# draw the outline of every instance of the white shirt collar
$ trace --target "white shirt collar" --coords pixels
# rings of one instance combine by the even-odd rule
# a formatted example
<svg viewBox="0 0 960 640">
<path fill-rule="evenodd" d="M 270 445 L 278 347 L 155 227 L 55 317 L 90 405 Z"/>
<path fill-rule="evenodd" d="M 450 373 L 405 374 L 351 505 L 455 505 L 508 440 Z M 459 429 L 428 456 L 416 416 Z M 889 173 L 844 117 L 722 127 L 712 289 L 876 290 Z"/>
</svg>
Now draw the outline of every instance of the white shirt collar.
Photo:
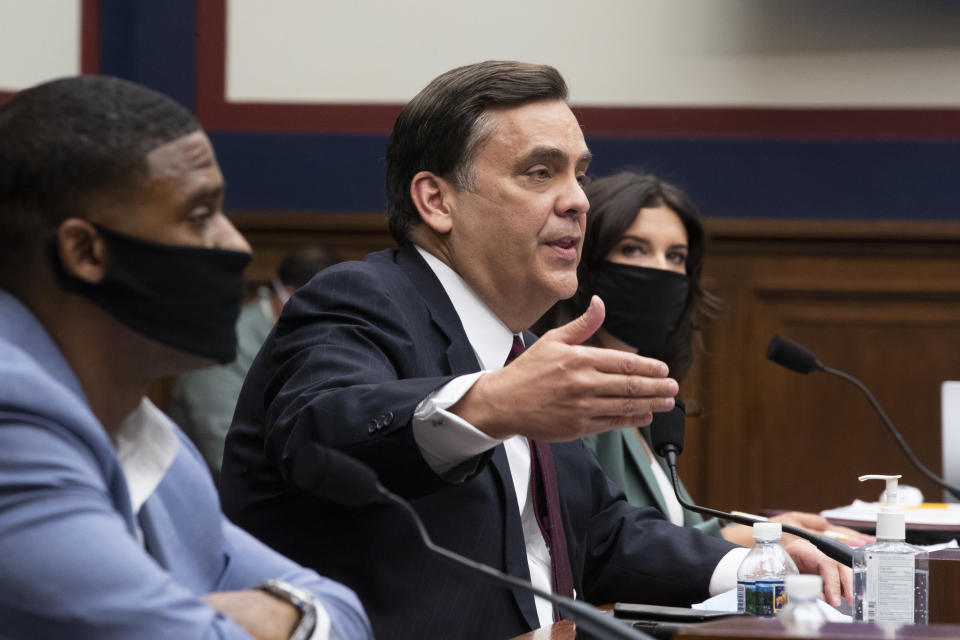
<svg viewBox="0 0 960 640">
<path fill-rule="evenodd" d="M 137 514 L 142 506 L 157 488 L 176 457 L 180 444 L 171 422 L 148 398 L 144 397 L 138 407 L 124 419 L 116 436 L 117 453 L 127 483 L 133 514 Z"/>
<path fill-rule="evenodd" d="M 503 366 L 512 346 L 514 334 L 480 298 L 461 276 L 438 258 L 419 246 L 414 246 L 440 281 L 443 288 L 450 299 L 461 322 L 469 342 L 473 347 L 483 370 L 496 370 Z"/>
</svg>

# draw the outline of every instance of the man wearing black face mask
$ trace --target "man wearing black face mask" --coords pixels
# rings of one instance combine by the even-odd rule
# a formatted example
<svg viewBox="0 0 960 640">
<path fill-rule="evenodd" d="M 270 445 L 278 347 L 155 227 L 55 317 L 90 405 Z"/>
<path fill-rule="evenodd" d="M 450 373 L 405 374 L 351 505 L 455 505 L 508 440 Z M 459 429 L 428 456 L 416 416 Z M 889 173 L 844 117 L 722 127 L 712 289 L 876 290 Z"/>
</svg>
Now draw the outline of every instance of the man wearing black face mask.
<svg viewBox="0 0 960 640">
<path fill-rule="evenodd" d="M 235 356 L 234 322 L 242 300 L 243 270 L 249 260 L 249 246 L 222 213 L 223 180 L 208 139 L 188 111 L 161 95 L 123 80 L 89 76 L 54 81 L 23 92 L 0 108 L 0 362 L 0 555 L 4 562 L 0 609 L 5 634 L 16 638 L 251 637 L 261 639 L 370 637 L 369 624 L 353 592 L 285 559 L 232 526 L 220 513 L 215 492 L 198 453 L 170 421 L 143 396 L 155 379 Z"/>
</svg>

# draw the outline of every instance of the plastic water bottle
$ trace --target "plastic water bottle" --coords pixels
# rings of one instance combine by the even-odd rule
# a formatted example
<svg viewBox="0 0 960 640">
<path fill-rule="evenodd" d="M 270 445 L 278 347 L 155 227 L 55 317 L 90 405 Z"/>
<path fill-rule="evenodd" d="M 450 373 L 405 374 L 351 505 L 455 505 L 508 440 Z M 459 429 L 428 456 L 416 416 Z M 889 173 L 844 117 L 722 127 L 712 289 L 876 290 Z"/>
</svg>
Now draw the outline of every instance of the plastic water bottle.
<svg viewBox="0 0 960 640">
<path fill-rule="evenodd" d="M 785 589 L 785 577 L 799 573 L 795 564 L 780 544 L 782 530 L 779 522 L 757 522 L 753 526 L 754 547 L 743 560 L 737 572 L 738 588 L 738 611 L 761 616 L 774 616 L 787 604 L 787 595 Z"/>
<path fill-rule="evenodd" d="M 788 603 L 777 616 L 787 629 L 806 632 L 814 632 L 826 621 L 826 617 L 819 607 L 817 601 L 822 590 L 822 578 L 817 575 L 788 575 L 785 579 L 785 585 Z"/>
</svg>

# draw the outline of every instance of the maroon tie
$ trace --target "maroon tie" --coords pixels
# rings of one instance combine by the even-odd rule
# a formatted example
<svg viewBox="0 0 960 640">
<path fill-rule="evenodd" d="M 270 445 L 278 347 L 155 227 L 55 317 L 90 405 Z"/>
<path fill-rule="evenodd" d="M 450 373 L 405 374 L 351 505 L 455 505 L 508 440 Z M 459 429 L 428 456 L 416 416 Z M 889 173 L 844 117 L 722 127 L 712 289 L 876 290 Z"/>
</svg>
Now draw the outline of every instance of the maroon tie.
<svg viewBox="0 0 960 640">
<path fill-rule="evenodd" d="M 561 515 L 561 509 L 554 460 L 548 443 L 529 440 L 531 456 L 531 492 L 535 516 L 551 556 L 552 585 L 554 593 L 572 598 L 574 594 L 573 589 L 573 580 Z M 515 335 L 511 349 L 505 364 L 509 364 L 526 349 L 519 336 Z M 554 607 L 554 621 L 562 619 L 562 614 Z"/>
</svg>

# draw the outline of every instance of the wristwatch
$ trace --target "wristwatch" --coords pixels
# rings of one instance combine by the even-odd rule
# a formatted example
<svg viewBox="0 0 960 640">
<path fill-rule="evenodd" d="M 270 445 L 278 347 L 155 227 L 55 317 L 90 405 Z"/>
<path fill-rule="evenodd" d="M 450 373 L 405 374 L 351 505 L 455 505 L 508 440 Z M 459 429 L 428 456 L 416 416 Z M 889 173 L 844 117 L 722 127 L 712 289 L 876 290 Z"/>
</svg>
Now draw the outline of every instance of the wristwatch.
<svg viewBox="0 0 960 640">
<path fill-rule="evenodd" d="M 317 612 L 313 597 L 310 593 L 287 582 L 276 579 L 269 579 L 256 588 L 291 604 L 302 613 L 298 624 L 290 636 L 290 640 L 309 640 L 315 629 L 317 621 Z"/>
</svg>

